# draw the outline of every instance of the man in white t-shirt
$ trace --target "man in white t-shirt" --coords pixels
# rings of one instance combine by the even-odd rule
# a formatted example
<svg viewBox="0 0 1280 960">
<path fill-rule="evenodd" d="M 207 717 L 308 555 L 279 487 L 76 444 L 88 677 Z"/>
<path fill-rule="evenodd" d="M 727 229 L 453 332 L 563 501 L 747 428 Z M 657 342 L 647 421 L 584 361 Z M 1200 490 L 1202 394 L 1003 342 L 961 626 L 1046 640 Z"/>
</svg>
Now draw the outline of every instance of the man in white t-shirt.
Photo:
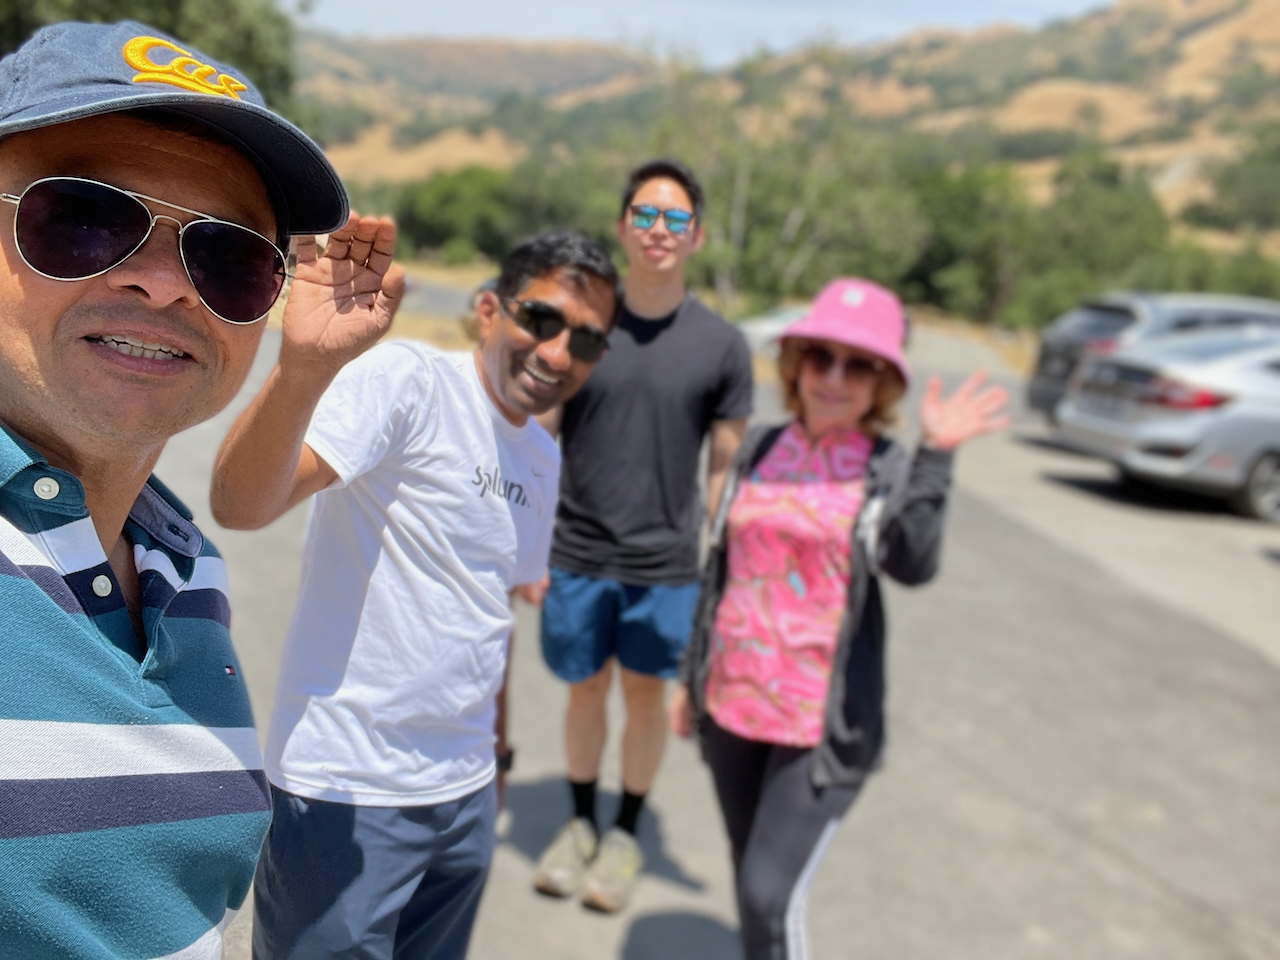
<svg viewBox="0 0 1280 960">
<path fill-rule="evenodd" d="M 527 240 L 504 261 L 495 291 L 485 292 L 476 306 L 481 342 L 475 353 L 443 354 L 422 344 L 394 340 L 366 351 L 386 326 L 295 323 L 285 329 L 279 365 L 224 442 L 215 473 L 212 509 L 221 524 L 239 528 L 259 528 L 309 496 L 316 496 L 308 531 L 298 606 L 288 636 L 267 747 L 266 771 L 273 787 L 274 818 L 255 880 L 255 958 L 462 958 L 492 855 L 496 813 L 495 698 L 502 687 L 512 620 L 508 596 L 516 586 L 541 580 L 547 567 L 561 460 L 557 446 L 532 417 L 560 404 L 580 387 L 605 349 L 616 309 L 617 274 L 604 248 L 578 235 L 555 231 Z M 350 252 L 385 271 L 390 249 Z"/>
</svg>

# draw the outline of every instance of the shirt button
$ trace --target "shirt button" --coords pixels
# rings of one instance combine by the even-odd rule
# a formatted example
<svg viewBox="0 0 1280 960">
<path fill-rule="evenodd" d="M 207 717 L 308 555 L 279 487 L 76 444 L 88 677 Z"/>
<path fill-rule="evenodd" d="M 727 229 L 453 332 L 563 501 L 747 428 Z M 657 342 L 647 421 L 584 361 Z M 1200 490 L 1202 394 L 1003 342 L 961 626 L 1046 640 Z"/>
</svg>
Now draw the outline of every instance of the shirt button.
<svg viewBox="0 0 1280 960">
<path fill-rule="evenodd" d="M 43 477 L 36 481 L 33 488 L 37 497 L 46 501 L 54 499 L 60 494 L 60 484 L 54 479 L 50 477 Z"/>
<path fill-rule="evenodd" d="M 105 575 L 98 575 L 93 580 L 91 585 L 94 593 L 99 597 L 104 598 L 110 595 L 113 589 L 111 579 Z"/>
</svg>

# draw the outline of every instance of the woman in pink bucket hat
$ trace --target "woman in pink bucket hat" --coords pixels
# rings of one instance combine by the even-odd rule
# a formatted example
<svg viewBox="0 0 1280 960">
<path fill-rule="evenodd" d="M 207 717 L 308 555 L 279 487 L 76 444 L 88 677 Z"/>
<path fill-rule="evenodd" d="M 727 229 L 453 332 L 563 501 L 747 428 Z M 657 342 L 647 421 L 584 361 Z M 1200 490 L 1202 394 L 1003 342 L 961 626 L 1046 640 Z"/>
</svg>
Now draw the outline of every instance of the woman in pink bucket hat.
<svg viewBox="0 0 1280 960">
<path fill-rule="evenodd" d="M 778 370 L 791 421 L 750 431 L 734 464 L 716 517 L 695 626 L 671 712 L 673 730 L 685 737 L 698 730 L 730 838 L 745 960 L 806 957 L 803 911 L 809 883 L 835 830 L 878 761 L 884 734 L 885 616 L 877 577 L 883 573 L 906 585 L 924 584 L 937 572 L 954 451 L 970 438 L 1006 427 L 1007 392 L 974 376 L 947 400 L 936 377 L 927 385 L 920 413 L 922 443 L 914 455 L 885 435 L 911 378 L 904 351 L 905 316 L 893 293 L 864 279 L 839 279 L 823 289 L 806 316 L 783 330 Z"/>
</svg>

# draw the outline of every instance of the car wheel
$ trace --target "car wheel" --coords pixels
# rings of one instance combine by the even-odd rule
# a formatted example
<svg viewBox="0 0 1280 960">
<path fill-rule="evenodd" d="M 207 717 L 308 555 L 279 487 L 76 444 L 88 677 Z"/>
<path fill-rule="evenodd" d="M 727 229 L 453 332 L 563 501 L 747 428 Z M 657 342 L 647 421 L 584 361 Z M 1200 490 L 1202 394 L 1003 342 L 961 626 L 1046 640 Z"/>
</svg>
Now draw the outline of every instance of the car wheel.
<svg viewBox="0 0 1280 960">
<path fill-rule="evenodd" d="M 1233 502 L 1237 510 L 1245 516 L 1280 524 L 1280 453 L 1263 454 L 1253 466 L 1243 487 L 1236 493 Z"/>
</svg>

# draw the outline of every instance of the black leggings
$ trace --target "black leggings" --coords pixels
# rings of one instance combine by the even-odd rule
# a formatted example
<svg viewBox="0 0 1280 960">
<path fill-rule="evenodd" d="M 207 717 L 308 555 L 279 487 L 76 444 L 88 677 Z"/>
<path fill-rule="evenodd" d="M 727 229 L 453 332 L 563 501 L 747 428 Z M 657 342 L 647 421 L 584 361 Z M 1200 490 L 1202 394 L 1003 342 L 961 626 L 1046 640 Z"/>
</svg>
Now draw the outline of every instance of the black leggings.
<svg viewBox="0 0 1280 960">
<path fill-rule="evenodd" d="M 745 960 L 804 960 L 809 956 L 804 921 L 805 904 L 812 879 L 843 815 L 856 799 L 859 787 L 814 788 L 809 779 L 809 749 L 781 746 L 742 738 L 721 728 L 708 716 L 702 726 L 703 755 L 709 765 L 732 849 L 740 924 Z"/>
</svg>

